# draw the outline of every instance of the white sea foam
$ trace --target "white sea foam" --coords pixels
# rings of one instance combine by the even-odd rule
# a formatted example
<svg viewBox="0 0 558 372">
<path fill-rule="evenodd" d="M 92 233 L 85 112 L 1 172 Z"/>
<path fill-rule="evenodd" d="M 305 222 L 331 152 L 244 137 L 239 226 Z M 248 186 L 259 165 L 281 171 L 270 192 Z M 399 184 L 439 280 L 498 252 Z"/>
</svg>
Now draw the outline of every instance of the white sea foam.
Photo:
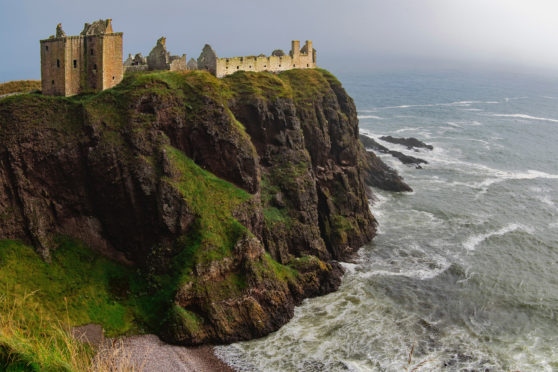
<svg viewBox="0 0 558 372">
<path fill-rule="evenodd" d="M 394 131 L 394 133 L 400 133 L 410 131 L 419 131 L 425 128 L 421 127 L 406 127 Z"/>
<path fill-rule="evenodd" d="M 469 251 L 474 251 L 480 243 L 494 236 L 502 236 L 509 233 L 517 230 L 521 230 L 529 233 L 533 233 L 533 228 L 521 224 L 515 223 L 511 223 L 497 230 L 491 231 L 483 234 L 473 235 L 466 239 L 463 243 L 463 247 Z"/>
<path fill-rule="evenodd" d="M 519 114 L 491 114 L 491 116 L 495 117 L 516 118 L 530 120 L 542 121 L 553 122 L 558 123 L 558 119 L 530 116 L 532 115 L 523 114 L 517 113 Z"/>
<path fill-rule="evenodd" d="M 379 116 L 375 115 L 357 115 L 358 119 L 373 119 L 382 120 L 383 118 Z"/>
<path fill-rule="evenodd" d="M 474 104 L 498 104 L 498 101 L 470 101 L 464 100 L 466 101 L 458 101 L 446 103 L 421 104 L 413 104 L 393 106 L 389 106 L 377 107 L 376 110 L 383 109 L 400 109 L 420 107 L 426 107 L 449 106 L 461 106 L 466 107 L 470 106 Z"/>
</svg>

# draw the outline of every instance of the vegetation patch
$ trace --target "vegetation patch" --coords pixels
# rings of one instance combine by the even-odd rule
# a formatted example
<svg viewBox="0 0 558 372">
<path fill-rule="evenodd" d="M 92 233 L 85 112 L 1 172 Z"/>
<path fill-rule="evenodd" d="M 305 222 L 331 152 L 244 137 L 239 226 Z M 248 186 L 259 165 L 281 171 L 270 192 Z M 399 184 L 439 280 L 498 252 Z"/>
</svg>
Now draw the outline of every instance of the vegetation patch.
<svg viewBox="0 0 558 372">
<path fill-rule="evenodd" d="M 0 95 L 8 94 L 13 93 L 26 93 L 37 90 L 41 89 L 41 80 L 19 80 L 17 81 L 11 81 L 3 83 L 0 83 Z"/>
</svg>

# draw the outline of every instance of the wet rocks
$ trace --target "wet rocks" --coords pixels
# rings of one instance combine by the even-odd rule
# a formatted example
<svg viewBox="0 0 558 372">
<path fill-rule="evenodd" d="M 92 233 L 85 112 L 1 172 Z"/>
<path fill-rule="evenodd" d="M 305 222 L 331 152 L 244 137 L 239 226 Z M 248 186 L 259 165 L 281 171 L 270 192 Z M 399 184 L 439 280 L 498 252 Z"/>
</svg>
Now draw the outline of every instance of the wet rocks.
<svg viewBox="0 0 558 372">
<path fill-rule="evenodd" d="M 420 164 L 427 164 L 429 163 L 425 160 L 404 154 L 398 151 L 388 149 L 388 148 L 378 143 L 373 139 L 363 134 L 360 134 L 360 139 L 364 146 L 378 152 L 389 154 L 398 159 L 404 164 L 409 165 L 415 165 L 415 167 L 419 169 L 421 168 Z M 421 143 L 423 143 L 413 138 L 410 138 Z M 388 137 L 379 137 L 383 139 Z M 414 141 L 409 142 L 414 144 Z M 424 146 L 429 146 L 428 144 Z M 393 137 L 389 137 L 393 139 Z"/>
<path fill-rule="evenodd" d="M 389 136 L 383 136 L 379 139 L 392 143 L 407 146 L 408 149 L 419 148 L 424 148 L 429 150 L 433 150 L 433 146 L 425 143 L 413 137 L 405 138 L 400 138 Z"/>
</svg>

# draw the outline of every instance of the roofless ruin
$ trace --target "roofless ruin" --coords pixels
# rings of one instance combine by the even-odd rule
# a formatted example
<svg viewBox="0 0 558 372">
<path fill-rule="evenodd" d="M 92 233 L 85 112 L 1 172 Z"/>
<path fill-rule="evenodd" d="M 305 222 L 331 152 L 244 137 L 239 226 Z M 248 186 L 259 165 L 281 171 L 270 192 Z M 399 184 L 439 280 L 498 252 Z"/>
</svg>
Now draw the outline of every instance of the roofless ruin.
<svg viewBox="0 0 558 372">
<path fill-rule="evenodd" d="M 164 70 L 178 71 L 183 70 L 206 70 L 218 77 L 229 75 L 237 71 L 261 71 L 278 72 L 296 68 L 316 68 L 316 51 L 308 40 L 301 49 L 299 40 L 292 41 L 291 49 L 288 55 L 281 50 L 275 50 L 270 57 L 265 55 L 219 58 L 210 45 L 206 44 L 197 60 L 192 59 L 186 64 L 186 55 L 173 56 L 166 50 L 165 37 L 160 38 L 146 59 L 139 53 L 123 62 L 122 42 L 123 32 L 113 32 L 111 19 L 97 21 L 91 24 L 86 23 L 79 36 L 66 36 L 59 23 L 56 28 L 56 34 L 40 41 L 41 51 L 41 77 L 43 94 L 69 96 L 87 92 L 96 92 L 113 87 L 121 81 L 125 71 Z"/>
</svg>

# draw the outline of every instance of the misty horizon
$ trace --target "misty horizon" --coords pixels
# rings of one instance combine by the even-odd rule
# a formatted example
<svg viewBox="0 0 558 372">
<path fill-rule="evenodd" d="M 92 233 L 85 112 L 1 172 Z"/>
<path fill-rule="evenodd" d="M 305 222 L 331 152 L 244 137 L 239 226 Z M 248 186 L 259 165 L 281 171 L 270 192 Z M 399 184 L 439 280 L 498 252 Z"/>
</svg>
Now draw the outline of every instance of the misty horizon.
<svg viewBox="0 0 558 372">
<path fill-rule="evenodd" d="M 409 0 L 381 1 L 352 1 L 343 4 L 313 0 L 302 2 L 259 3 L 243 0 L 232 3 L 217 1 L 202 4 L 169 0 L 161 1 L 154 8 L 153 3 L 143 1 L 114 3 L 104 0 L 93 3 L 77 3 L 66 0 L 37 2 L 25 1 L 1 5 L 0 26 L 4 57 L 0 66 L 0 81 L 40 78 L 39 41 L 54 34 L 56 25 L 60 22 L 67 35 L 78 35 L 86 22 L 112 18 L 115 32 L 124 32 L 123 55 L 139 53 L 147 55 L 161 36 L 167 37 L 167 49 L 174 55 L 187 54 L 188 59 L 198 57 L 204 44 L 210 43 L 220 57 L 264 54 L 269 55 L 273 49 L 289 50 L 291 40 L 312 40 L 318 53 L 318 65 L 337 73 L 411 69 L 488 69 L 558 75 L 558 54 L 552 35 L 558 34 L 558 27 L 552 16 L 558 13 L 558 4 L 544 0 L 527 2 L 496 0 L 487 4 L 479 0 L 449 2 L 441 0 L 414 2 Z"/>
</svg>

